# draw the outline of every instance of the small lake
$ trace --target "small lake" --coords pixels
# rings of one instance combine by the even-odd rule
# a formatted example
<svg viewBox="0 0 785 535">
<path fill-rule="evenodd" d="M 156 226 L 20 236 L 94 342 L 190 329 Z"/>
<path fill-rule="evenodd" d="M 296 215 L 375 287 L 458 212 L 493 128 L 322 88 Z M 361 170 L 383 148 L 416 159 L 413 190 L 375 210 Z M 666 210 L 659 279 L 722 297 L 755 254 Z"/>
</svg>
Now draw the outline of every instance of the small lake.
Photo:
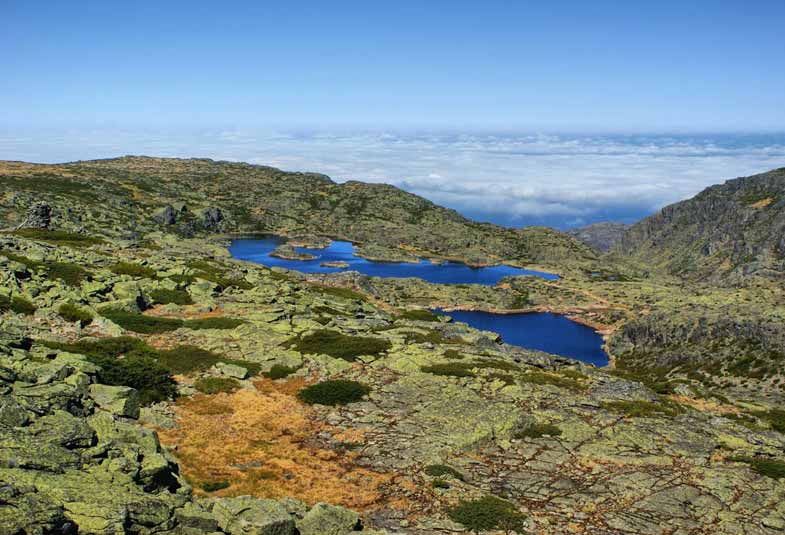
<svg viewBox="0 0 785 535">
<path fill-rule="evenodd" d="M 402 263 L 374 262 L 355 256 L 353 246 L 350 242 L 334 241 L 328 248 L 316 249 L 297 247 L 296 251 L 315 255 L 315 259 L 303 261 L 278 258 L 269 255 L 286 240 L 273 236 L 260 237 L 236 239 L 231 242 L 229 250 L 234 258 L 263 264 L 269 267 L 277 266 L 306 273 L 334 273 L 342 271 L 353 270 L 369 276 L 384 277 L 417 277 L 432 283 L 496 285 L 502 278 L 509 276 L 524 275 L 535 276 L 550 280 L 559 279 L 558 275 L 502 265 L 493 267 L 473 268 L 460 263 L 450 262 L 442 264 L 435 264 L 425 260 L 418 263 Z M 343 261 L 350 265 L 346 268 L 323 267 L 319 263 L 327 261 Z"/>
<path fill-rule="evenodd" d="M 590 328 L 572 321 L 561 315 L 549 313 L 497 314 L 475 311 L 456 311 L 446 312 L 436 309 L 434 312 L 451 316 L 456 321 L 466 323 L 475 328 L 499 333 L 505 343 L 568 357 L 601 367 L 608 365 L 608 356 L 602 348 L 603 342 L 602 336 Z"/>
</svg>

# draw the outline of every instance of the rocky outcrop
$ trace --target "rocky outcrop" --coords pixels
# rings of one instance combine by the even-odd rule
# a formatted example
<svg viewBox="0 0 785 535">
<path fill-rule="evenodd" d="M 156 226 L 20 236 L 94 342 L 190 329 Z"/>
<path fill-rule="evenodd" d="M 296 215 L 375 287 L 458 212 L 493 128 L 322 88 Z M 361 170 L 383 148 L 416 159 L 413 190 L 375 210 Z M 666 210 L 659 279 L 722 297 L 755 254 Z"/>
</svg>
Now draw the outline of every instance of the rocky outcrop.
<svg viewBox="0 0 785 535">
<path fill-rule="evenodd" d="M 586 226 L 569 230 L 566 233 L 576 238 L 587 245 L 600 252 L 607 252 L 618 242 L 629 227 L 629 225 L 616 222 L 600 222 Z"/>
<path fill-rule="evenodd" d="M 33 205 L 29 209 L 24 220 L 17 228 L 46 229 L 50 227 L 52 215 L 52 208 L 45 202 L 38 202 Z"/>
</svg>

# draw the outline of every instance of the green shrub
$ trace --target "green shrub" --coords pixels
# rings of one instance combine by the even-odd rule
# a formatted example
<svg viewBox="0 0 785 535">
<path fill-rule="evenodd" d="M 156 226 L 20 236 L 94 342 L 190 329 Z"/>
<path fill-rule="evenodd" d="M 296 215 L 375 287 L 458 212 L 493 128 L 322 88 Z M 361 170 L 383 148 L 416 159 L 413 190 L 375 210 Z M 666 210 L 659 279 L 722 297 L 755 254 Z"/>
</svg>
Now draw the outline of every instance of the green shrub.
<svg viewBox="0 0 785 535">
<path fill-rule="evenodd" d="M 302 401 L 309 404 L 333 405 L 343 405 L 354 402 L 360 401 L 366 395 L 370 393 L 371 389 L 366 385 L 355 381 L 345 380 L 329 380 L 309 386 L 301 390 L 298 394 L 298 398 Z"/>
<path fill-rule="evenodd" d="M 82 354 L 91 362 L 99 366 L 101 370 L 98 374 L 99 382 L 111 385 L 132 387 L 138 390 L 143 404 L 148 404 L 173 398 L 176 393 L 176 385 L 169 370 L 156 361 L 157 352 L 142 341 L 131 337 L 120 337 L 91 340 L 81 340 L 75 343 L 61 343 L 44 341 L 38 342 L 52 349 Z"/>
<path fill-rule="evenodd" d="M 478 533 L 482 531 L 498 530 L 522 532 L 525 525 L 526 516 L 519 512 L 514 504 L 493 496 L 486 496 L 479 499 L 468 501 L 462 500 L 447 512 L 450 519 L 463 525 L 469 530 Z"/>
<path fill-rule="evenodd" d="M 352 362 L 359 356 L 366 355 L 378 355 L 390 349 L 391 345 L 387 340 L 373 337 L 349 336 L 332 330 L 322 329 L 293 341 L 291 348 L 305 354 L 325 354 Z"/>
<path fill-rule="evenodd" d="M 440 321 L 440 316 L 427 310 L 407 310 L 400 313 L 399 317 L 403 319 L 416 321 L 420 321 L 435 322 Z"/>
<path fill-rule="evenodd" d="M 221 360 L 220 356 L 210 351 L 195 346 L 187 345 L 182 345 L 169 350 L 158 351 L 157 360 L 174 374 L 187 374 L 196 371 L 203 371 L 213 366 Z"/>
<path fill-rule="evenodd" d="M 57 313 L 67 321 L 72 322 L 78 322 L 83 327 L 93 322 L 93 314 L 87 310 L 82 309 L 70 303 L 64 303 L 59 306 Z"/>
<path fill-rule="evenodd" d="M 772 429 L 785 434 L 785 410 L 781 409 L 773 409 L 768 411 L 757 411 L 753 413 L 753 415 L 768 423 Z"/>
<path fill-rule="evenodd" d="M 263 372 L 263 376 L 270 379 L 281 379 L 286 377 L 297 371 L 300 367 L 290 367 L 278 364 L 274 364 L 269 371 Z"/>
<path fill-rule="evenodd" d="M 544 423 L 536 423 L 526 428 L 517 431 L 513 434 L 513 438 L 519 439 L 526 438 L 534 438 L 532 439 L 540 438 L 547 435 L 550 436 L 560 436 L 562 432 L 560 428 L 554 424 Z"/>
<path fill-rule="evenodd" d="M 519 376 L 519 378 L 522 382 L 527 383 L 541 385 L 551 385 L 577 392 L 582 392 L 585 388 L 578 380 L 567 377 L 559 376 L 543 372 L 529 372 Z"/>
<path fill-rule="evenodd" d="M 146 278 L 153 279 L 157 278 L 157 273 L 154 269 L 134 263 L 121 262 L 114 265 L 109 268 L 114 274 L 121 275 L 126 275 L 134 277 Z"/>
<path fill-rule="evenodd" d="M 206 318 L 187 320 L 183 321 L 183 327 L 194 330 L 215 329 L 233 329 L 245 323 L 245 321 L 237 318 L 219 317 L 211 317 Z"/>
<path fill-rule="evenodd" d="M 424 333 L 413 331 L 405 333 L 407 341 L 411 343 L 428 343 L 436 345 L 443 344 L 465 344 L 463 340 L 456 338 L 446 338 L 441 332 L 432 330 Z"/>
<path fill-rule="evenodd" d="M 434 477 L 441 477 L 448 476 L 460 481 L 464 481 L 464 477 L 463 474 L 449 466 L 440 464 L 435 465 L 429 465 L 424 468 L 424 472 L 428 475 Z"/>
<path fill-rule="evenodd" d="M 785 478 L 785 462 L 779 460 L 759 457 L 735 456 L 728 459 L 737 462 L 741 462 L 749 465 L 752 470 L 761 475 L 774 479 L 780 479 Z"/>
<path fill-rule="evenodd" d="M 193 304 L 193 301 L 190 295 L 187 291 L 178 289 L 173 290 L 165 289 L 155 289 L 150 292 L 149 295 L 153 302 L 159 304 L 165 304 L 188 305 Z"/>
<path fill-rule="evenodd" d="M 432 481 L 432 484 L 433 488 L 444 489 L 448 489 L 450 488 L 450 484 L 446 481 L 441 479 L 436 479 Z"/>
<path fill-rule="evenodd" d="M 47 262 L 43 265 L 47 278 L 60 280 L 67 285 L 74 287 L 79 287 L 83 281 L 89 278 L 90 273 L 81 267 L 75 264 L 56 262 Z"/>
<path fill-rule="evenodd" d="M 421 367 L 421 371 L 441 376 L 464 377 L 474 377 L 475 373 L 471 370 L 474 368 L 474 364 L 470 363 L 456 362 L 450 362 L 448 363 L 438 363 Z"/>
<path fill-rule="evenodd" d="M 677 415 L 681 412 L 681 408 L 677 403 L 661 401 L 659 402 L 654 402 L 638 400 L 633 401 L 619 400 L 617 401 L 608 401 L 601 404 L 603 408 L 615 412 L 620 412 L 629 417 L 673 416 Z"/>
<path fill-rule="evenodd" d="M 229 393 L 235 392 L 241 388 L 241 384 L 236 379 L 221 377 L 205 377 L 199 379 L 194 383 L 194 387 L 200 392 L 206 394 Z"/>
<path fill-rule="evenodd" d="M 62 231 L 39 229 L 21 229 L 14 232 L 14 234 L 25 238 L 42 241 L 58 245 L 62 245 L 78 247 L 84 247 L 104 243 L 104 240 L 96 237 Z"/>
<path fill-rule="evenodd" d="M 452 349 L 447 349 L 444 353 L 444 357 L 448 359 L 457 360 L 463 359 L 465 357 L 459 351 Z"/>
<path fill-rule="evenodd" d="M 200 488 L 206 492 L 213 492 L 225 489 L 229 487 L 230 483 L 226 480 L 220 480 L 216 481 L 208 481 L 200 483 Z"/>
<path fill-rule="evenodd" d="M 10 310 L 15 313 L 29 315 L 33 314 L 35 312 L 36 308 L 30 301 L 19 296 L 8 297 L 0 295 L 0 312 Z"/>
<path fill-rule="evenodd" d="M 209 262 L 200 260 L 191 263 L 188 267 L 196 272 L 191 278 L 192 281 L 194 277 L 199 278 L 213 282 L 223 289 L 234 286 L 238 288 L 247 290 L 253 288 L 253 285 L 244 280 L 227 274 L 227 271 Z M 170 279 L 175 280 L 172 276 Z"/>
<path fill-rule="evenodd" d="M 112 310 L 101 313 L 103 316 L 125 329 L 134 332 L 146 334 L 154 334 L 174 331 L 179 328 L 183 327 L 183 320 L 171 318 L 154 317 L 120 310 Z"/>
</svg>

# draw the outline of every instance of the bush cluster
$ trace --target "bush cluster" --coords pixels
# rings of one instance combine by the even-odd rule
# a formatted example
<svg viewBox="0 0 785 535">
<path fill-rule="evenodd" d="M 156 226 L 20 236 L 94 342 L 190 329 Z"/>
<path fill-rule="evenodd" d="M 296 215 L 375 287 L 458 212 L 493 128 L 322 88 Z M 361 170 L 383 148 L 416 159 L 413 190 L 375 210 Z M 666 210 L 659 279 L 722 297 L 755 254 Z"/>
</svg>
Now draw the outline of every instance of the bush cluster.
<svg viewBox="0 0 785 535">
<path fill-rule="evenodd" d="M 298 398 L 302 401 L 309 404 L 331 405 L 332 406 L 346 404 L 359 401 L 366 395 L 370 393 L 371 389 L 366 385 L 355 381 L 347 380 L 329 380 L 309 386 L 301 390 L 298 394 Z"/>
<path fill-rule="evenodd" d="M 407 310 L 399 314 L 399 317 L 402 319 L 418 321 L 436 322 L 440 320 L 440 316 L 434 313 L 427 310 Z"/>
<path fill-rule="evenodd" d="M 93 320 L 93 314 L 89 311 L 78 307 L 70 303 L 64 303 L 59 306 L 57 313 L 67 321 L 72 323 L 77 322 L 83 327 L 89 325 Z"/>
<path fill-rule="evenodd" d="M 682 407 L 675 403 L 663 401 L 655 402 L 639 400 L 631 401 L 619 400 L 617 401 L 608 401 L 602 403 L 602 407 L 611 411 L 623 413 L 629 417 L 673 416 L 682 412 Z"/>
<path fill-rule="evenodd" d="M 526 438 L 534 438 L 532 439 L 540 438 L 544 436 L 561 436 L 562 431 L 558 426 L 548 423 L 536 423 L 523 429 L 518 430 L 513 433 L 513 438 L 519 439 Z"/>
<path fill-rule="evenodd" d="M 115 264 L 109 268 L 114 274 L 121 275 L 126 275 L 134 277 L 154 279 L 157 278 L 157 273 L 154 269 L 134 263 L 124 262 Z"/>
<path fill-rule="evenodd" d="M 230 483 L 226 480 L 220 480 L 216 481 L 208 481 L 200 483 L 200 488 L 206 492 L 213 492 L 225 489 L 229 487 Z"/>
<path fill-rule="evenodd" d="M 205 377 L 199 379 L 194 383 L 194 387 L 200 392 L 211 395 L 221 393 L 233 393 L 241 388 L 240 382 L 232 378 L 218 377 Z"/>
<path fill-rule="evenodd" d="M 477 533 L 482 531 L 501 530 L 508 532 L 514 531 L 521 533 L 525 527 L 526 516 L 518 511 L 514 504 L 494 496 L 486 496 L 479 499 L 469 501 L 463 500 L 449 510 L 448 515 L 450 519 L 463 525 L 468 529 Z"/>
<path fill-rule="evenodd" d="M 176 289 L 172 290 L 168 289 L 155 289 L 150 292 L 149 295 L 153 302 L 159 304 L 165 304 L 188 305 L 193 304 L 193 301 L 190 295 L 187 291 L 180 289 Z"/>
<path fill-rule="evenodd" d="M 261 373 L 263 376 L 270 379 L 281 379 L 286 377 L 297 371 L 300 367 L 290 367 L 278 364 L 274 364 L 269 371 Z"/>
<path fill-rule="evenodd" d="M 434 477 L 441 477 L 448 476 L 460 481 L 464 481 L 464 477 L 462 473 L 449 466 L 441 464 L 435 465 L 429 465 L 424 468 L 424 472 L 428 475 Z"/>
<path fill-rule="evenodd" d="M 305 354 L 325 354 L 351 362 L 355 361 L 359 356 L 368 355 L 378 355 L 390 349 L 391 345 L 389 341 L 381 338 L 345 335 L 336 331 L 326 329 L 322 329 L 296 339 L 292 343 L 291 348 Z"/>
<path fill-rule="evenodd" d="M 58 245 L 63 245 L 75 247 L 84 247 L 104 243 L 103 239 L 96 237 L 62 231 L 39 229 L 34 229 L 21 229 L 14 232 L 14 234 L 30 239 L 42 241 Z"/>
<path fill-rule="evenodd" d="M 7 297 L 7 296 L 0 295 L 0 312 L 9 310 L 15 313 L 29 315 L 33 314 L 35 312 L 36 308 L 30 301 L 20 296 Z"/>
<path fill-rule="evenodd" d="M 785 462 L 775 459 L 759 457 L 736 456 L 729 459 L 733 461 L 747 463 L 752 470 L 761 475 L 774 479 L 780 479 L 785 478 Z"/>
<path fill-rule="evenodd" d="M 421 371 L 441 376 L 464 377 L 474 377 L 475 373 L 471 370 L 476 366 L 472 363 L 456 362 L 450 362 L 446 363 L 438 363 L 421 367 Z"/>
<path fill-rule="evenodd" d="M 169 318 L 150 316 L 118 310 L 112 310 L 101 313 L 103 316 L 125 329 L 135 332 L 146 334 L 153 334 L 173 331 L 182 328 L 197 330 L 206 329 L 232 329 L 244 323 L 243 320 L 232 318 L 220 317 L 186 320 L 175 318 Z"/>
</svg>

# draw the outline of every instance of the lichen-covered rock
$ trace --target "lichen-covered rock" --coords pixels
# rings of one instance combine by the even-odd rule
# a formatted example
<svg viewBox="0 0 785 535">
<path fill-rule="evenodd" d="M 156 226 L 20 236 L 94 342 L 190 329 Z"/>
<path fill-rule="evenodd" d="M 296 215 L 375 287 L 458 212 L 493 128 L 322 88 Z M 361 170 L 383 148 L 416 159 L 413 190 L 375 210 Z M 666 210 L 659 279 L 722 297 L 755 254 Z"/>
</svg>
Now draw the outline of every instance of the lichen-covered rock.
<svg viewBox="0 0 785 535">
<path fill-rule="evenodd" d="M 220 374 L 231 377 L 239 379 L 245 379 L 248 375 L 248 370 L 241 366 L 228 363 L 220 362 L 215 364 L 215 368 Z"/>
<path fill-rule="evenodd" d="M 104 410 L 112 414 L 134 418 L 138 418 L 140 407 L 139 394 L 135 389 L 127 387 L 96 384 L 89 387 L 91 396 L 100 409 Z"/>
<path fill-rule="evenodd" d="M 212 512 L 222 530 L 231 535 L 293 535 L 295 531 L 295 522 L 284 506 L 273 500 L 261 500 L 246 496 L 216 499 L 212 505 Z"/>
<path fill-rule="evenodd" d="M 359 515 L 355 512 L 342 507 L 321 503 L 317 503 L 307 512 L 301 520 L 297 521 L 297 528 L 301 535 L 346 535 L 350 532 L 355 530 L 359 524 Z"/>
</svg>

